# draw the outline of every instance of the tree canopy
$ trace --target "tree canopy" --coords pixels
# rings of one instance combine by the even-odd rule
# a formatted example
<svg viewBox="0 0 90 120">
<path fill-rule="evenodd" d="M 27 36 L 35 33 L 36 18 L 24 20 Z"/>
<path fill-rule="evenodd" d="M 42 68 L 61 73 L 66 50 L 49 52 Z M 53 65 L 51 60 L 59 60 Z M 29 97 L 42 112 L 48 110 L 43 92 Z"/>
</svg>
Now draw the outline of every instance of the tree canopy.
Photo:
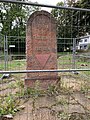
<svg viewBox="0 0 90 120">
<path fill-rule="evenodd" d="M 1 33 L 5 35 L 5 34 L 9 36 L 9 35 L 12 36 L 25 36 L 25 32 L 26 22 L 30 14 L 35 11 L 40 9 L 39 7 L 31 6 L 24 5 L 18 4 L 6 3 L 2 2 L 4 3 L 0 3 L 0 29 Z M 19 1 L 23 1 L 22 0 L 19 0 Z M 24 1 L 25 1 L 27 0 L 23 0 Z"/>
<path fill-rule="evenodd" d="M 84 35 L 88 32 L 90 35 L 89 30 L 90 32 L 90 12 L 82 11 L 67 10 L 59 9 L 52 9 L 52 11 L 51 12 L 56 19 L 58 24 L 57 25 L 58 30 L 57 30 L 58 32 L 57 36 L 62 38 L 63 37 L 75 37 L 79 36 L 77 37 Z M 90 9 L 90 1 L 86 0 L 67 0 L 67 6 L 72 7 L 83 8 Z M 57 2 L 57 6 L 63 6 L 64 4 L 63 2 L 59 2 L 58 4 Z"/>
<path fill-rule="evenodd" d="M 57 37 L 60 38 L 79 38 L 81 36 L 86 35 L 84 34 L 89 33 L 90 35 L 90 12 L 82 11 L 75 10 L 59 9 L 54 8 L 51 12 L 56 19 L 57 21 Z M 90 8 L 90 2 L 87 0 L 67 0 L 67 6 L 72 7 L 82 8 L 86 8 L 86 9 Z M 66 44 L 72 42 L 72 40 L 70 39 L 60 39 L 59 38 L 58 43 L 60 42 L 63 43 L 62 46 L 63 48 L 65 42 Z M 64 3 L 63 2 L 59 2 L 58 4 L 57 2 L 57 6 L 64 6 Z M 67 45 L 64 46 L 67 47 Z M 69 44 L 68 47 L 70 46 Z"/>
<path fill-rule="evenodd" d="M 26 22 L 31 13 L 37 10 L 40 10 L 40 7 L 30 6 L 26 5 L 16 4 L 0 2 L 0 33 L 4 35 L 11 36 L 25 36 L 26 32 Z M 88 33 L 90 34 L 90 12 L 80 11 L 69 10 L 63 9 L 57 9 L 53 8 L 51 12 L 52 14 L 55 18 L 57 22 L 57 38 L 77 38 Z M 90 7 L 90 1 L 88 0 L 67 0 L 67 1 L 66 5 L 70 7 L 85 8 L 89 9 Z M 71 39 L 65 40 L 66 39 L 61 39 L 57 41 L 60 42 L 65 43 L 69 43 L 72 42 Z M 57 6 L 64 6 L 64 4 L 63 2 L 59 2 L 58 4 L 57 2 Z M 18 0 L 21 1 L 25 1 L 27 2 L 29 0 Z M 67 44 L 67 45 L 69 48 L 69 45 Z M 64 47 L 64 44 L 63 45 Z"/>
<path fill-rule="evenodd" d="M 77 15 L 75 11 L 76 16 L 74 18 L 74 24 L 77 25 L 77 24 L 81 27 L 77 28 L 79 29 L 79 36 L 85 35 L 86 33 L 90 34 L 90 12 L 84 11 L 80 11 L 82 12 L 77 12 Z M 75 7 L 81 8 L 90 9 L 90 1 L 88 0 L 79 0 L 81 1 L 77 1 L 74 5 L 74 7 Z M 77 20 L 76 21 L 76 19 L 77 19 Z"/>
</svg>

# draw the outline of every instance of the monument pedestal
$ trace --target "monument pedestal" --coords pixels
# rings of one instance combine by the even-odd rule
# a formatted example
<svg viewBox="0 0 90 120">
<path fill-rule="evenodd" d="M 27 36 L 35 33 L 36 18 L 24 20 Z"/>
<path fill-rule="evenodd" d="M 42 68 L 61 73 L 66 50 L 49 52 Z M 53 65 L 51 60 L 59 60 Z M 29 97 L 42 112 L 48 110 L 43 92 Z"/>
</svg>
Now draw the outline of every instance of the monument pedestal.
<svg viewBox="0 0 90 120">
<path fill-rule="evenodd" d="M 32 78 L 28 77 L 30 78 L 25 79 L 25 85 L 28 87 L 34 87 L 35 86 L 35 82 L 38 81 L 38 84 L 40 88 L 44 88 L 47 89 L 49 85 L 55 85 L 56 82 L 58 78 L 56 74 L 55 75 L 47 76 L 40 76 Z"/>
</svg>

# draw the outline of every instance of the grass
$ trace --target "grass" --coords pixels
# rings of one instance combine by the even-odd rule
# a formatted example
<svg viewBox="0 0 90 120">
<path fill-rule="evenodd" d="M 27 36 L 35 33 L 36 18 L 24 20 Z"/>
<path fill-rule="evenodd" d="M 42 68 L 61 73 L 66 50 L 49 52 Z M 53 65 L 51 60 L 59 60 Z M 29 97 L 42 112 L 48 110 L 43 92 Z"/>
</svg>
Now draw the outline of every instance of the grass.
<svg viewBox="0 0 90 120">
<path fill-rule="evenodd" d="M 63 55 L 61 54 L 58 59 L 58 68 L 61 69 L 72 69 L 73 63 L 72 57 L 73 59 L 72 54 L 66 53 L 68 54 Z M 78 57 L 75 61 L 75 65 L 76 69 L 89 69 L 90 67 L 90 62 L 86 60 L 83 60 L 79 58 Z M 85 76 L 90 76 L 90 71 L 86 72 L 88 71 L 84 71 L 80 73 L 87 75 Z"/>
<path fill-rule="evenodd" d="M 17 70 L 21 69 L 25 69 L 26 64 L 26 60 L 25 59 L 23 60 L 16 60 L 8 61 L 7 70 L 16 70 L 19 69 Z M 1 61 L 0 68 L 0 70 L 4 70 L 6 68 L 4 67 L 5 65 L 4 61 Z"/>
<path fill-rule="evenodd" d="M 17 111 L 18 111 L 16 108 L 18 104 L 19 100 L 18 103 L 14 95 L 12 94 L 7 95 L 9 96 L 2 98 L 4 99 L 0 99 L 0 116 L 8 114 L 15 114 L 16 112 Z"/>
<path fill-rule="evenodd" d="M 73 63 L 72 58 L 72 54 L 68 52 L 62 52 L 64 53 L 61 52 L 59 53 L 58 54 L 59 58 L 58 59 L 58 68 L 61 69 L 72 69 Z M 6 70 L 25 70 L 26 68 L 26 60 L 24 59 L 20 59 L 22 60 L 14 60 L 8 61 L 7 69 Z M 90 65 L 90 62 L 87 62 L 85 59 L 84 61 L 81 59 L 76 59 L 75 65 L 76 63 L 76 68 L 80 69 L 84 69 L 87 68 L 88 69 Z M 1 60 L 0 63 L 0 69 L 1 71 L 6 69 L 5 68 L 5 66 L 4 68 L 5 64 L 4 60 Z M 90 75 L 90 71 L 88 72 L 83 72 L 84 74 L 89 75 Z M 0 76 L 1 78 L 1 74 Z"/>
</svg>

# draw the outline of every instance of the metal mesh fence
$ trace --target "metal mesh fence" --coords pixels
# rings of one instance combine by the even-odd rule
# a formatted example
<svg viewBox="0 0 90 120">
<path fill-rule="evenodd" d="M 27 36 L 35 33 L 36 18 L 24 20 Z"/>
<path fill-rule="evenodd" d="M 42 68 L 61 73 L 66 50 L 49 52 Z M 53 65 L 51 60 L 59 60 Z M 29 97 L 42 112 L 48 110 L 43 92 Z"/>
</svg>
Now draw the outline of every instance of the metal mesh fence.
<svg viewBox="0 0 90 120">
<path fill-rule="evenodd" d="M 17 120 L 74 120 L 90 120 L 90 46 L 88 49 L 80 47 L 80 40 L 85 39 L 80 36 L 86 36 L 87 41 L 89 39 L 89 35 L 85 35 L 83 34 L 87 33 L 89 34 L 90 26 L 88 17 L 90 12 L 90 9 L 73 8 L 62 6 L 41 5 L 36 3 L 34 4 L 26 2 L 14 1 L 8 0 L 8 2 L 4 0 L 0 2 L 1 6 L 4 5 L 3 9 L 9 5 L 8 10 L 15 7 L 14 13 L 17 19 L 15 20 L 10 17 L 11 13 L 7 14 L 7 18 L 3 19 L 0 18 L 0 23 L 4 23 L 2 27 L 0 35 L 0 92 L 0 120 L 3 120 L 3 118 Z M 36 11 L 44 8 L 49 11 L 52 10 L 52 14 L 57 21 L 57 62 L 58 70 L 32 70 L 26 70 L 26 49 L 25 32 L 26 22 L 29 16 L 32 12 L 31 11 Z M 40 88 L 40 81 L 36 80 L 34 88 L 27 88 L 25 85 L 25 81 L 26 73 L 30 71 L 33 75 L 33 72 L 58 72 L 58 79 L 55 85 L 48 86 L 46 90 Z M 17 11 L 21 10 L 21 7 L 25 8 L 25 5 L 28 12 L 27 16 L 24 20 L 20 19 Z M 12 28 L 10 27 L 12 20 L 14 21 Z M 84 41 L 83 44 L 84 45 L 90 44 Z M 32 10 L 32 6 L 37 7 L 33 10 Z M 21 19 L 24 14 L 21 14 Z M 9 23 L 5 25 L 5 23 Z M 13 8 L 12 11 L 13 13 Z"/>
</svg>

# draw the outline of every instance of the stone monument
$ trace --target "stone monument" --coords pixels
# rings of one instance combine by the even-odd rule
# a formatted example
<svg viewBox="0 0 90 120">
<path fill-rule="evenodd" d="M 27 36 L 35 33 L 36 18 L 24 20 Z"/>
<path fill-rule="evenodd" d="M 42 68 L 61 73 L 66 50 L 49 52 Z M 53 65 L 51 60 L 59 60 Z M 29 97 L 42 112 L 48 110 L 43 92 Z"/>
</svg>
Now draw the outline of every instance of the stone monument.
<svg viewBox="0 0 90 120">
<path fill-rule="evenodd" d="M 25 69 L 30 70 L 52 70 L 57 69 L 57 49 L 56 32 L 56 24 L 54 19 L 51 14 L 45 11 L 35 11 L 30 17 L 27 22 L 26 35 L 26 50 L 27 68 Z M 25 85 L 29 87 L 30 86 L 34 86 L 34 84 L 36 80 L 40 81 L 41 88 L 42 87 L 46 87 L 50 84 L 54 84 L 57 79 L 57 73 L 53 72 L 40 72 L 36 73 L 27 73 L 25 81 Z"/>
</svg>

